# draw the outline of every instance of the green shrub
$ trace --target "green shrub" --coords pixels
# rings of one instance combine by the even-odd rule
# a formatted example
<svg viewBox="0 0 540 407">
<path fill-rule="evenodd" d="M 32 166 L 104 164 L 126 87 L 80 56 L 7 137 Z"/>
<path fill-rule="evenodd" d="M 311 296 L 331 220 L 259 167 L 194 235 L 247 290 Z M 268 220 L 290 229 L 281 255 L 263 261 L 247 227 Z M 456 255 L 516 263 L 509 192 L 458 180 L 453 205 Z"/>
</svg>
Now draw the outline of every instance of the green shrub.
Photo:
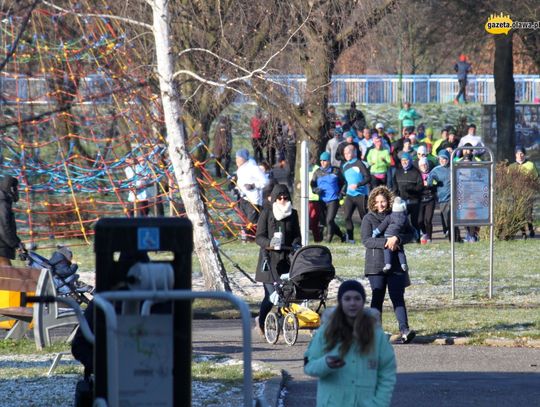
<svg viewBox="0 0 540 407">
<path fill-rule="evenodd" d="M 532 221 L 532 212 L 534 201 L 540 192 L 540 179 L 524 172 L 513 166 L 508 166 L 506 162 L 497 164 L 496 168 L 494 194 L 495 205 L 494 212 L 494 229 L 495 237 L 500 240 L 509 240 L 515 237 L 522 229 L 526 227 L 527 223 Z"/>
</svg>

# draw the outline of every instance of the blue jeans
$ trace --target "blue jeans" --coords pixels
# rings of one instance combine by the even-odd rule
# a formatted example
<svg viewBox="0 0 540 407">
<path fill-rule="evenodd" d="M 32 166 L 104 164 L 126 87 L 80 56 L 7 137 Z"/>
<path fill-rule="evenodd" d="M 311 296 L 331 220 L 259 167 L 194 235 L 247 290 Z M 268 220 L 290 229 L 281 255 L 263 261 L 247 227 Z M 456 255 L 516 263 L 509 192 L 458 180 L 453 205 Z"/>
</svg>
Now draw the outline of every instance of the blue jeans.
<svg viewBox="0 0 540 407">
<path fill-rule="evenodd" d="M 387 287 L 399 327 L 400 332 L 403 333 L 409 329 L 407 312 L 404 297 L 406 281 L 406 276 L 404 273 L 396 274 L 391 272 L 389 275 L 369 275 L 368 277 L 372 292 L 371 308 L 377 309 L 382 314 L 382 309 Z"/>
</svg>

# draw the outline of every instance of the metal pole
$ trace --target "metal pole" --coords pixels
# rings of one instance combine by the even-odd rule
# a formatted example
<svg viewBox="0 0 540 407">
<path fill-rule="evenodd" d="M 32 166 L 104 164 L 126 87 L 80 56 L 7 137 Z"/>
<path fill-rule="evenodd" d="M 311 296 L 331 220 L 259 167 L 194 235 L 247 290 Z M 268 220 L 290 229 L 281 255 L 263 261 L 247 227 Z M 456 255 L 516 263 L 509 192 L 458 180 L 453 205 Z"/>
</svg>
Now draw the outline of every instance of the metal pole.
<svg viewBox="0 0 540 407">
<path fill-rule="evenodd" d="M 448 225 L 449 229 L 451 246 L 451 291 L 452 299 L 455 300 L 455 236 L 453 224 L 454 224 L 454 206 L 453 199 L 455 195 L 454 176 L 453 172 L 454 162 L 454 158 L 456 151 L 455 149 L 450 156 L 450 184 L 451 188 L 450 199 L 450 225 Z"/>
<path fill-rule="evenodd" d="M 300 176 L 301 180 L 300 199 L 300 211 L 301 215 L 300 224 L 302 240 L 302 245 L 305 246 L 309 243 L 309 216 L 308 212 L 309 186 L 309 153 L 307 141 L 303 140 L 300 147 L 301 153 L 301 161 Z"/>
<path fill-rule="evenodd" d="M 491 150 L 487 149 L 488 153 L 489 152 L 491 164 L 491 174 L 490 197 L 490 246 L 489 257 L 490 255 L 489 264 L 489 298 L 491 299 L 493 295 L 493 291 L 494 265 L 493 261 L 494 253 L 494 225 L 495 221 L 494 216 L 494 201 L 495 169 L 495 164 L 493 154 Z"/>
</svg>

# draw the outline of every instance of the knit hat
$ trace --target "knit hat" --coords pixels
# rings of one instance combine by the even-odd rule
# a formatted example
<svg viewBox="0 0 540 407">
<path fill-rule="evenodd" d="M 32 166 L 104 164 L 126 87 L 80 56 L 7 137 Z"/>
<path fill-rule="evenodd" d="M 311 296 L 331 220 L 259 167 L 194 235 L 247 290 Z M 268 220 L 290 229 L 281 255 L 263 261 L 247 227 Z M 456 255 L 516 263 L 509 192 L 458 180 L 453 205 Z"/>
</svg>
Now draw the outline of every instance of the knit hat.
<svg viewBox="0 0 540 407">
<path fill-rule="evenodd" d="M 521 152 L 522 153 L 525 155 L 526 153 L 526 151 L 524 147 L 520 145 L 517 145 L 515 148 L 515 153 Z"/>
<path fill-rule="evenodd" d="M 441 149 L 438 154 L 438 157 L 442 157 L 448 160 L 450 159 L 450 155 L 448 151 L 444 149 Z"/>
<path fill-rule="evenodd" d="M 375 126 L 376 129 L 384 129 L 384 124 L 379 122 L 379 124 L 378 122 Z"/>
<path fill-rule="evenodd" d="M 249 153 L 247 149 L 243 148 L 244 149 L 239 149 L 236 153 L 236 157 L 239 157 L 246 161 L 249 159 Z"/>
<path fill-rule="evenodd" d="M 64 246 L 59 246 L 56 251 L 61 254 L 69 261 L 71 261 L 73 256 L 73 254 L 71 250 L 68 247 Z"/>
<path fill-rule="evenodd" d="M 365 290 L 361 283 L 355 280 L 345 280 L 340 286 L 338 290 L 338 302 L 341 302 L 341 299 L 344 293 L 348 291 L 356 291 L 361 294 L 362 297 L 365 303 L 366 297 Z"/>
<path fill-rule="evenodd" d="M 321 153 L 320 156 L 320 160 L 323 161 L 323 160 L 326 161 L 330 161 L 330 157 L 331 158 L 329 153 L 325 151 L 326 152 Z"/>
<path fill-rule="evenodd" d="M 396 197 L 394 200 L 392 207 L 392 211 L 395 212 L 405 212 L 406 210 L 406 204 L 400 197 Z"/>
<path fill-rule="evenodd" d="M 387 133 L 390 134 L 396 134 L 396 130 L 392 128 L 388 128 Z"/>
<path fill-rule="evenodd" d="M 401 155 L 400 160 L 406 160 L 410 161 L 412 160 L 411 155 L 407 152 L 403 152 Z"/>
<path fill-rule="evenodd" d="M 418 147 L 417 152 L 419 154 L 426 154 L 427 156 L 427 148 L 423 145 L 422 145 Z"/>
</svg>

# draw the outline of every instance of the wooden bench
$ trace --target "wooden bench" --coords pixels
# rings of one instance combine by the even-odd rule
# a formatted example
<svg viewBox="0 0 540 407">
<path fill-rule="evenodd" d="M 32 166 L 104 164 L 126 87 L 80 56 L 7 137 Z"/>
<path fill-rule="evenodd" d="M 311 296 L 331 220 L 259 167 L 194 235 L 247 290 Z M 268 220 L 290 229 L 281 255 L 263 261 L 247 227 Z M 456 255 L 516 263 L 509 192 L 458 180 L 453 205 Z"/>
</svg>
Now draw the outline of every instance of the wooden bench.
<svg viewBox="0 0 540 407">
<path fill-rule="evenodd" d="M 33 322 L 34 339 L 38 350 L 51 345 L 51 331 L 56 328 L 68 326 L 73 326 L 67 340 L 71 340 L 78 325 L 78 321 L 73 310 L 58 307 L 58 303 L 37 303 L 30 307 L 17 306 L 0 308 L 0 321 L 7 320 L 15 320 L 16 322 L 6 335 L 5 339 L 19 339 L 23 337 L 29 328 L 29 324 Z M 53 279 L 50 271 L 46 269 L 42 270 L 26 267 L 0 266 L 0 290 L 20 292 L 22 299 L 28 293 L 34 293 L 38 296 L 56 296 L 57 294 Z"/>
</svg>

